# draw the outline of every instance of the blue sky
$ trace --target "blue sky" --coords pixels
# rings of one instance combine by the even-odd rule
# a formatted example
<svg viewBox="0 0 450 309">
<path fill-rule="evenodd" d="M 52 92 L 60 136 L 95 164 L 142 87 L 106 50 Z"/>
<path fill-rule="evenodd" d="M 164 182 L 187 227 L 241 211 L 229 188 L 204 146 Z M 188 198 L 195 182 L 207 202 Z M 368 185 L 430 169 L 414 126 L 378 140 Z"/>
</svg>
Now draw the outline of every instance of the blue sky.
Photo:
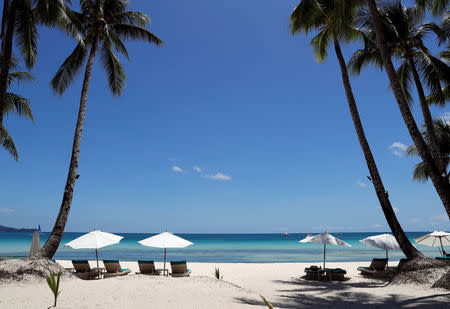
<svg viewBox="0 0 450 309">
<path fill-rule="evenodd" d="M 113 232 L 157 232 L 168 229 L 175 232 L 208 233 L 334 231 L 384 231 L 388 229 L 374 192 L 367 180 L 368 171 L 352 125 L 336 59 L 332 51 L 324 64 L 315 63 L 307 36 L 291 36 L 288 30 L 288 16 L 298 1 L 234 0 L 223 2 L 202 0 L 144 1 L 133 0 L 130 8 L 149 14 L 152 20 L 151 30 L 166 43 L 160 48 L 136 42 L 127 43 L 131 61 L 122 60 L 129 77 L 122 97 L 113 97 L 107 88 L 104 72 L 97 62 L 93 71 L 79 167 L 79 175 L 67 227 L 67 231 L 86 231 L 95 228 Z M 36 81 L 14 90 L 31 99 L 35 119 L 34 123 L 12 117 L 8 118 L 6 125 L 20 152 L 20 161 L 16 164 L 5 151 L 0 151 L 0 225 L 31 227 L 41 224 L 43 230 L 51 230 L 58 211 L 67 174 L 82 81 L 81 74 L 61 98 L 53 94 L 48 84 L 58 67 L 75 46 L 73 41 L 57 31 L 40 28 L 38 63 L 33 70 Z M 370 68 L 351 80 L 368 138 L 393 205 L 406 231 L 449 229 L 449 221 L 432 185 L 412 182 L 412 169 L 417 160 L 405 157 L 401 145 L 410 145 L 411 141 L 383 72 Z M 435 117 L 447 113 L 448 109 L 437 108 L 432 110 Z M 347 60 L 357 45 L 343 48 Z M 415 104 L 414 113 L 421 122 L 419 107 Z M 392 149 L 394 142 L 401 148 Z"/>
</svg>

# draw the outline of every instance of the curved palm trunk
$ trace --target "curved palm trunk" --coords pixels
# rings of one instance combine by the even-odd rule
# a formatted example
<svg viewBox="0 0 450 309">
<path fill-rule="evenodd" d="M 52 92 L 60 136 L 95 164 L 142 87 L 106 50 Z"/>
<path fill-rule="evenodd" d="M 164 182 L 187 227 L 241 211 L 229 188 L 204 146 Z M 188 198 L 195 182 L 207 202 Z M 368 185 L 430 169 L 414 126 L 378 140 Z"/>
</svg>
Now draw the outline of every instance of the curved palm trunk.
<svg viewBox="0 0 450 309">
<path fill-rule="evenodd" d="M 421 157 L 428 172 L 435 188 L 443 204 L 449 218 L 450 218 L 450 184 L 446 176 L 439 172 L 439 169 L 420 132 L 412 114 L 402 89 L 397 75 L 391 60 L 382 29 L 382 24 L 376 4 L 374 0 L 367 0 L 376 33 L 377 44 L 394 94 L 404 121 Z"/>
<path fill-rule="evenodd" d="M 3 61 L 0 65 L 0 128 L 3 123 L 5 104 L 6 96 L 8 85 L 8 77 L 11 64 L 13 39 L 15 26 L 16 5 L 16 1 L 12 1 L 8 13 L 8 19 L 6 25 L 6 31 L 5 36 L 2 42 L 3 56 Z M 3 18 L 7 18 L 4 15 Z"/>
<path fill-rule="evenodd" d="M 423 256 L 410 242 L 406 236 L 400 224 L 397 219 L 389 199 L 388 194 L 385 190 L 384 186 L 371 150 L 367 140 L 365 134 L 359 115 L 358 109 L 353 94 L 348 75 L 347 66 L 342 54 L 339 42 L 335 41 L 334 44 L 335 50 L 340 66 L 342 75 L 342 79 L 345 90 L 350 111 L 357 136 L 361 147 L 363 151 L 367 166 L 369 170 L 376 193 L 385 217 L 392 232 L 406 257 L 410 259 L 418 258 Z"/>
<path fill-rule="evenodd" d="M 430 148 L 437 165 L 439 169 L 440 174 L 446 174 L 446 166 L 444 162 L 443 156 L 439 149 L 437 136 L 436 135 L 434 124 L 429 108 L 420 78 L 416 68 L 414 60 L 410 57 L 408 61 L 411 67 L 412 72 L 418 94 L 420 104 L 422 111 L 423 116 L 427 134 L 430 144 Z"/>
<path fill-rule="evenodd" d="M 57 218 L 50 236 L 40 251 L 36 256 L 51 259 L 55 253 L 59 245 L 62 238 L 68 217 L 72 201 L 78 167 L 80 147 L 87 105 L 87 99 L 90 81 L 91 73 L 94 62 L 97 46 L 97 41 L 92 46 L 86 67 L 81 94 L 79 111 L 76 125 L 69 171 L 63 196 L 63 198 Z"/>
</svg>

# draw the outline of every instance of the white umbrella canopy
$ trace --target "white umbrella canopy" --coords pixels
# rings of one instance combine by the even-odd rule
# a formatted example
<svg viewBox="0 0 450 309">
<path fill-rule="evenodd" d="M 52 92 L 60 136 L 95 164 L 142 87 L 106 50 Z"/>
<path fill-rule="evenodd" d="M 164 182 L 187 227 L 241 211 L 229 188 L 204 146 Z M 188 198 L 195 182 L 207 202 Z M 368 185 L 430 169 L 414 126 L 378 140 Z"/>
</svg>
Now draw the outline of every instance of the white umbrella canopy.
<svg viewBox="0 0 450 309">
<path fill-rule="evenodd" d="M 421 244 L 433 247 L 441 247 L 442 253 L 444 252 L 443 246 L 450 246 L 450 233 L 445 232 L 441 231 L 435 231 L 433 232 L 415 239 L 416 244 Z"/>
<path fill-rule="evenodd" d="M 371 236 L 361 240 L 359 241 L 365 245 L 374 247 L 385 250 L 386 252 L 386 258 L 388 258 L 388 250 L 401 250 L 401 249 L 396 239 L 393 235 L 389 234 L 385 233 L 387 234 L 375 235 L 377 236 Z"/>
<path fill-rule="evenodd" d="M 40 236 L 38 230 L 34 231 L 32 238 L 32 242 L 29 253 L 29 257 L 30 257 L 36 254 L 40 249 Z"/>
<path fill-rule="evenodd" d="M 165 266 L 166 262 L 166 252 L 167 248 L 183 248 L 192 245 L 193 243 L 171 233 L 166 231 L 166 232 L 138 241 L 141 244 L 145 246 L 160 248 L 164 248 L 164 273 L 166 268 Z"/>
<path fill-rule="evenodd" d="M 326 253 L 326 245 L 341 245 L 351 247 L 351 245 L 337 238 L 326 232 L 321 234 L 315 235 L 309 235 L 303 239 L 298 242 L 302 242 L 301 243 L 311 242 L 324 245 L 324 260 L 323 264 L 325 269 Z"/>
<path fill-rule="evenodd" d="M 99 267 L 98 260 L 98 249 L 110 245 L 119 243 L 123 237 L 110 233 L 104 232 L 97 230 L 93 230 L 95 231 L 90 232 L 79 237 L 65 244 L 65 245 L 74 249 L 95 249 L 96 251 L 97 268 Z"/>
</svg>

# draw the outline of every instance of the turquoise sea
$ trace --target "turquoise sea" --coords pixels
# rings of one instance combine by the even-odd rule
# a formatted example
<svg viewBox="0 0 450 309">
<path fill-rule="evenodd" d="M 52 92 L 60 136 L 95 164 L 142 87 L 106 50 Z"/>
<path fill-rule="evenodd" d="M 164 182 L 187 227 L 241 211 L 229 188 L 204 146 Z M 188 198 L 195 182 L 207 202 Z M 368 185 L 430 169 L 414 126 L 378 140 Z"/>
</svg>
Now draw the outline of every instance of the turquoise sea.
<svg viewBox="0 0 450 309">
<path fill-rule="evenodd" d="M 192 262 L 236 262 L 255 263 L 284 262 L 315 262 L 322 259 L 323 245 L 297 242 L 306 236 L 302 233 L 285 236 L 278 234 L 176 234 L 194 243 L 192 246 L 182 249 L 168 249 L 168 260 L 185 259 Z M 159 261 L 163 259 L 163 249 L 145 247 L 136 242 L 155 234 L 127 233 L 114 233 L 125 237 L 119 244 L 106 247 L 99 250 L 99 258 L 104 259 L 137 260 L 144 259 Z M 335 236 L 349 243 L 353 247 L 333 246 L 327 246 L 327 261 L 368 261 L 375 257 L 384 257 L 385 251 L 363 245 L 359 240 L 369 236 L 377 235 L 381 233 L 331 233 Z M 0 232 L 0 255 L 5 256 L 26 256 L 31 245 L 32 233 L 18 232 Z M 80 236 L 85 233 L 78 233 L 66 232 L 63 237 L 62 244 L 53 258 L 58 259 L 95 259 L 95 250 L 75 250 L 62 245 Z M 439 249 L 421 245 L 417 245 L 418 249 L 428 256 L 432 257 L 439 256 Z M 428 232 L 410 232 L 406 233 L 414 245 L 414 239 Z M 398 251 L 391 251 L 389 255 L 390 259 L 395 260 L 405 257 Z M 42 232 L 41 237 L 41 245 L 43 245 L 49 233 Z"/>
</svg>

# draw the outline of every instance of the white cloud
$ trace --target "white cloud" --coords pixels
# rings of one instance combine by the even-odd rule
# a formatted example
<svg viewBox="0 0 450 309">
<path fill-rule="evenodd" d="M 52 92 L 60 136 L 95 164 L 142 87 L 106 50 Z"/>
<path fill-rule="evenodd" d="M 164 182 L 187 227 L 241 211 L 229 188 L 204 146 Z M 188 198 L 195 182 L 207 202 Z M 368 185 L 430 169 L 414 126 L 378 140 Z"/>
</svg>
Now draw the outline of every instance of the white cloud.
<svg viewBox="0 0 450 309">
<path fill-rule="evenodd" d="M 438 225 L 442 224 L 446 222 L 448 222 L 448 216 L 444 213 L 439 215 L 433 216 L 430 217 L 429 220 L 432 226 L 433 225 Z"/>
<path fill-rule="evenodd" d="M 381 228 L 383 226 L 380 224 L 375 224 L 371 227 L 377 228 Z"/>
<path fill-rule="evenodd" d="M 214 175 L 202 175 L 202 177 L 210 179 L 217 180 L 228 181 L 232 179 L 232 177 L 221 173 L 217 173 Z"/>
<path fill-rule="evenodd" d="M 358 180 L 357 183 L 361 188 L 363 188 L 367 187 L 367 183 L 365 183 L 361 181 Z"/>
<path fill-rule="evenodd" d="M 404 156 L 406 151 L 408 147 L 404 144 L 400 142 L 394 142 L 393 144 L 388 147 L 388 149 L 390 149 L 394 155 L 398 157 L 402 157 Z"/>
<path fill-rule="evenodd" d="M 172 166 L 172 170 L 177 173 L 179 173 L 183 172 L 183 169 L 177 166 Z"/>
<path fill-rule="evenodd" d="M 195 165 L 194 164 L 193 169 L 194 171 L 198 173 L 201 173 L 202 171 L 202 170 L 199 166 Z"/>
<path fill-rule="evenodd" d="M 400 213 L 400 211 L 397 207 L 393 207 L 393 209 L 396 214 Z"/>
<path fill-rule="evenodd" d="M 14 209 L 6 208 L 0 208 L 0 213 L 11 213 L 15 211 Z"/>
</svg>

